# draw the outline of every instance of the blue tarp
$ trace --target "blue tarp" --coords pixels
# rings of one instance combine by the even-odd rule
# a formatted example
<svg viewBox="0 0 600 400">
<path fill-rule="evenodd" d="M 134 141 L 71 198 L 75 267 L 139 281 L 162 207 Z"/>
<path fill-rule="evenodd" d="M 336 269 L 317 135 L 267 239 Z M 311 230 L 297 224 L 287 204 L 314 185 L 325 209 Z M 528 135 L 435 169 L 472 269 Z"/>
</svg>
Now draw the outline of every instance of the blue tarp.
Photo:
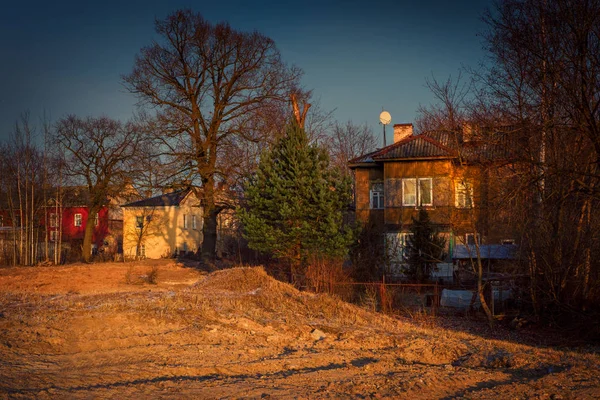
<svg viewBox="0 0 600 400">
<path fill-rule="evenodd" d="M 479 245 L 479 251 L 482 259 L 499 259 L 509 260 L 516 259 L 517 251 L 517 245 Z M 455 260 L 477 258 L 477 253 L 475 245 L 455 245 L 452 257 Z"/>
</svg>

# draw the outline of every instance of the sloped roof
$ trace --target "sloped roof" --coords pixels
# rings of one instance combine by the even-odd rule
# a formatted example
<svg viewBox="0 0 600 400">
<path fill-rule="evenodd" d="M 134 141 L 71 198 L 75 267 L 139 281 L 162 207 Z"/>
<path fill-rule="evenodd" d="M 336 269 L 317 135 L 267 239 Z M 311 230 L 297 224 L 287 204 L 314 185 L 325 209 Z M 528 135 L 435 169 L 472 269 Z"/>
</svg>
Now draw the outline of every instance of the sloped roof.
<svg viewBox="0 0 600 400">
<path fill-rule="evenodd" d="M 406 158 L 452 158 L 456 157 L 456 152 L 449 147 L 425 135 L 413 135 L 396 143 L 378 150 L 350 160 L 348 164 L 372 163 L 378 161 Z"/>
<path fill-rule="evenodd" d="M 485 138 L 477 136 L 470 140 L 463 140 L 462 134 L 448 131 L 438 130 L 414 135 L 381 149 L 355 158 L 348 162 L 351 167 L 356 167 L 362 164 L 371 164 L 380 161 L 407 159 L 456 158 L 460 156 L 464 160 L 472 162 L 484 162 L 504 160 L 515 160 L 519 158 L 518 151 L 518 136 L 502 130 L 490 131 L 485 131 Z"/>
<path fill-rule="evenodd" d="M 192 189 L 188 188 L 152 197 L 129 203 L 122 205 L 122 207 L 150 207 L 173 206 L 179 206 L 183 200 L 187 197 L 191 190 Z"/>
<path fill-rule="evenodd" d="M 454 150 L 427 136 L 423 135 L 414 135 L 382 149 L 376 154 L 373 155 L 373 159 L 378 160 L 404 158 L 435 158 L 439 157 L 446 158 L 452 158 L 456 156 L 456 154 Z"/>
</svg>

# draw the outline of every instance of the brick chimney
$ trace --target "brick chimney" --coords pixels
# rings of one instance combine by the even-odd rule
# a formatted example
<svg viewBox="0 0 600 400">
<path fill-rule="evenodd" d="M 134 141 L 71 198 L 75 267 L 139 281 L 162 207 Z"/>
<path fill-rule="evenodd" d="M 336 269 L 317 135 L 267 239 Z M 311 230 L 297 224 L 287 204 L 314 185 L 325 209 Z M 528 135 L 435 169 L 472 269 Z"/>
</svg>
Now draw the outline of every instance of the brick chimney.
<svg viewBox="0 0 600 400">
<path fill-rule="evenodd" d="M 394 131 L 394 143 L 396 143 L 413 135 L 413 124 L 411 123 L 406 123 L 404 124 L 395 124 L 393 125 Z"/>
</svg>

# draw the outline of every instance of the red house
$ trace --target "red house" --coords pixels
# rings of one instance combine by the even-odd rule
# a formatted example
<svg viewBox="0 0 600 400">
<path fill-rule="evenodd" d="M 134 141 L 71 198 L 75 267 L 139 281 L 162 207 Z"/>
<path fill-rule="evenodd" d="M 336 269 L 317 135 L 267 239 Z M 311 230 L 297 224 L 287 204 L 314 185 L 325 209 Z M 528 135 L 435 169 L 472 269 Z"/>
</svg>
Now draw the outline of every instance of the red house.
<svg viewBox="0 0 600 400">
<path fill-rule="evenodd" d="M 45 230 L 49 241 L 54 243 L 59 242 L 62 244 L 70 245 L 71 249 L 75 249 L 82 244 L 85 232 L 89 211 L 87 205 L 88 198 L 88 193 L 86 189 L 81 187 L 68 187 L 61 189 L 61 193 L 57 196 L 53 196 L 45 208 L 46 217 L 42 224 L 47 220 L 47 225 Z M 98 213 L 94 220 L 94 227 L 92 239 L 92 245 L 93 249 L 98 249 L 104 245 L 106 239 L 110 232 L 111 225 L 109 217 L 109 206 L 104 206 Z"/>
</svg>

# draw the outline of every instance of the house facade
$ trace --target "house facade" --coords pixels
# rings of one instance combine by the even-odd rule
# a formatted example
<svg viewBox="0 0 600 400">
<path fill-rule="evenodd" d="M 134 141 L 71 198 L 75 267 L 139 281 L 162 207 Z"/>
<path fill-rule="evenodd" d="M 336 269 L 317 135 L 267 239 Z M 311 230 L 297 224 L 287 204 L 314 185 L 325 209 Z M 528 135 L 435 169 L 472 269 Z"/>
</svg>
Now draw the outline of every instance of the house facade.
<svg viewBox="0 0 600 400">
<path fill-rule="evenodd" d="M 123 215 L 123 252 L 125 257 L 130 259 L 139 258 L 151 258 L 155 259 L 197 251 L 201 246 L 203 239 L 203 209 L 201 205 L 197 188 L 187 188 L 129 203 L 122 205 Z"/>
<path fill-rule="evenodd" d="M 402 263 L 404 251 L 412 223 L 421 208 L 427 210 L 431 221 L 446 240 L 447 263 L 451 263 L 456 252 L 476 242 L 481 245 L 511 243 L 515 240 L 501 219 L 501 213 L 493 213 L 491 205 L 498 187 L 494 185 L 498 169 L 492 169 L 483 162 L 483 156 L 490 150 L 475 140 L 467 140 L 463 137 L 458 138 L 447 132 L 436 132 L 429 134 L 413 135 L 412 124 L 396 124 L 394 128 L 394 144 L 351 160 L 348 166 L 354 171 L 355 183 L 355 211 L 357 220 L 380 228 L 384 233 L 384 244 L 391 257 L 392 268 L 399 269 Z"/>
</svg>

